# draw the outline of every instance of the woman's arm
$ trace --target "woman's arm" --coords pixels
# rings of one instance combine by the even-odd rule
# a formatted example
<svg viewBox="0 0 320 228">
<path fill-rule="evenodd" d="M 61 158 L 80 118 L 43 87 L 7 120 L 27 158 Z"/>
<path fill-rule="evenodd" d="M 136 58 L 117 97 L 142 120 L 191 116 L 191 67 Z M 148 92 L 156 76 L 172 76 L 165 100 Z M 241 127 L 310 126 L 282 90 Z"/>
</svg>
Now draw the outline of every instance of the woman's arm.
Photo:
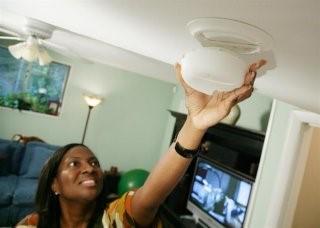
<svg viewBox="0 0 320 228">
<path fill-rule="evenodd" d="M 249 97 L 253 90 L 253 85 L 257 70 L 266 63 L 263 59 L 257 63 L 251 65 L 242 86 L 229 92 L 215 92 L 210 96 L 197 91 L 188 86 L 182 79 L 180 66 L 178 63 L 176 66 L 177 77 L 185 91 L 186 100 L 186 104 L 188 111 L 187 119 L 179 133 L 176 141 L 185 148 L 191 150 L 195 150 L 199 147 L 202 138 L 208 128 L 216 124 L 226 116 L 227 116 L 234 105 Z M 175 151 L 175 142 L 169 148 L 168 152 L 162 157 L 150 174 L 144 185 L 136 192 L 132 200 L 131 212 L 134 219 L 139 225 L 146 226 L 151 223 L 155 216 L 160 205 L 174 188 L 184 174 L 192 159 L 184 158 Z"/>
</svg>

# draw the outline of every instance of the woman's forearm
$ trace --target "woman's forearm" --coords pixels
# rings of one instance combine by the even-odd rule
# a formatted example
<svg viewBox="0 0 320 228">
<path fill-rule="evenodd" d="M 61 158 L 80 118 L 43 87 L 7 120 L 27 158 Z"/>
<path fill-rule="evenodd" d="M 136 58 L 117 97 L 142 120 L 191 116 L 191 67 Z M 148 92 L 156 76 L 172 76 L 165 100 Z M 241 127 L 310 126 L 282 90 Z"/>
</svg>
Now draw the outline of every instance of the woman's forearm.
<svg viewBox="0 0 320 228">
<path fill-rule="evenodd" d="M 243 85 L 240 87 L 228 92 L 216 91 L 209 95 L 197 91 L 188 85 L 182 78 L 181 67 L 178 63 L 175 67 L 178 79 L 184 89 L 186 97 L 186 102 L 189 115 L 184 125 L 178 135 L 177 140 L 182 147 L 189 150 L 194 150 L 199 147 L 202 138 L 207 128 L 214 125 L 227 116 L 233 106 L 251 96 L 257 69 L 266 64 L 266 60 L 262 60 L 251 65 L 245 76 Z M 175 151 L 175 144 L 172 144 L 167 152 L 152 171 L 143 187 L 138 190 L 133 198 L 132 211 L 135 219 L 144 226 L 151 222 L 159 206 L 178 183 L 181 177 L 183 176 L 191 161 L 191 158 L 185 158 Z"/>
<path fill-rule="evenodd" d="M 160 205 L 174 188 L 184 174 L 192 160 L 191 158 L 185 158 L 178 154 L 175 150 L 175 143 L 173 143 L 168 150 L 160 160 L 150 174 L 143 187 L 138 190 L 135 195 L 133 205 L 133 213 L 135 210 L 135 205 L 139 205 L 139 214 L 136 216 L 143 218 L 146 222 L 146 218 L 150 217 L 151 221 L 155 214 L 157 209 Z M 177 137 L 177 141 L 185 148 L 190 150 L 194 150 L 198 148 L 201 142 L 201 140 L 206 130 L 199 130 L 194 127 L 190 118 L 188 118 L 179 133 Z M 145 208 L 145 212 L 141 214 L 141 207 Z M 141 220 L 137 217 L 138 221 Z"/>
</svg>

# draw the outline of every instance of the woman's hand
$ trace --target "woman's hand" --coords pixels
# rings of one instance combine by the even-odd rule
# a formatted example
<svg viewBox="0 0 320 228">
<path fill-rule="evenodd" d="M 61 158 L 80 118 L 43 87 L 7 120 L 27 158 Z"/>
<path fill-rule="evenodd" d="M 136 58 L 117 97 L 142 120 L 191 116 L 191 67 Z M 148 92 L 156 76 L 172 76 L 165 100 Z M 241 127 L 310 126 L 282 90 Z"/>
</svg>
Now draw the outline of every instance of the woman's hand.
<svg viewBox="0 0 320 228">
<path fill-rule="evenodd" d="M 210 96 L 197 91 L 188 86 L 183 80 L 181 74 L 181 68 L 179 64 L 176 65 L 177 76 L 185 91 L 186 97 L 186 103 L 189 114 L 176 139 L 184 148 L 191 150 L 198 148 L 202 138 L 207 128 L 217 123 L 226 116 L 234 105 L 250 96 L 253 90 L 253 85 L 257 69 L 264 65 L 267 61 L 261 60 L 259 62 L 251 65 L 245 77 L 244 83 L 241 87 L 229 92 L 216 92 Z M 154 218 L 159 207 L 164 201 L 168 195 L 174 188 L 184 174 L 192 160 L 192 159 L 185 158 L 178 154 L 175 149 L 175 143 L 173 143 L 168 150 L 153 169 L 143 186 L 137 190 L 132 200 L 131 208 L 132 212 L 131 214 L 136 222 L 142 226 L 146 226 L 150 225 Z"/>
<path fill-rule="evenodd" d="M 227 116 L 233 106 L 251 96 L 253 90 L 253 86 L 256 75 L 256 71 L 261 67 L 266 64 L 266 60 L 260 60 L 250 66 L 248 71 L 245 76 L 244 82 L 242 86 L 231 91 L 227 92 L 216 91 L 211 95 L 207 95 L 195 90 L 188 85 L 186 83 L 183 79 L 181 73 L 181 68 L 180 64 L 176 64 L 175 68 L 177 77 L 185 91 L 186 103 L 187 110 L 190 117 L 195 128 L 202 130 L 205 130 L 210 127 L 214 125 Z"/>
</svg>

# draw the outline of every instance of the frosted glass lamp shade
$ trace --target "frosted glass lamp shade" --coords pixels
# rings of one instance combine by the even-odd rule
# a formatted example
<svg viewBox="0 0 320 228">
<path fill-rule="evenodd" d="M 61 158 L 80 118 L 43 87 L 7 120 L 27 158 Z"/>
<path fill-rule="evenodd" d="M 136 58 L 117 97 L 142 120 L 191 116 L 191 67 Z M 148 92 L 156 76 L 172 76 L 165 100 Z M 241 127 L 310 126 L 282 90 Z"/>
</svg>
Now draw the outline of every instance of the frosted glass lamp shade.
<svg viewBox="0 0 320 228">
<path fill-rule="evenodd" d="M 30 38 L 29 36 L 26 42 L 26 45 L 23 52 L 22 53 L 22 58 L 26 60 L 27 61 L 31 62 L 37 60 L 39 53 L 37 41 L 34 37 L 30 36 Z"/>
<path fill-rule="evenodd" d="M 26 44 L 27 43 L 23 42 L 21 43 L 17 43 L 19 44 L 12 45 L 8 47 L 9 51 L 13 57 L 17 58 L 15 59 L 20 59 L 22 56 L 22 54 L 25 48 Z"/>
<path fill-rule="evenodd" d="M 47 51 L 42 48 L 40 48 L 39 51 L 38 60 L 39 58 L 39 65 L 41 66 L 49 64 L 52 60 L 48 53 L 47 52 Z"/>
<path fill-rule="evenodd" d="M 38 61 L 39 61 L 39 65 L 43 66 L 44 65 L 49 64 L 52 60 L 48 53 L 47 53 L 46 49 L 40 46 L 36 38 L 32 36 L 28 37 L 28 38 L 26 42 L 22 42 L 8 47 L 9 51 L 13 57 L 14 56 L 17 60 L 21 58 L 29 62 Z"/>
<path fill-rule="evenodd" d="M 84 98 L 86 102 L 88 105 L 89 106 L 94 107 L 100 104 L 102 100 L 103 99 L 93 96 L 91 96 L 85 95 Z"/>
<path fill-rule="evenodd" d="M 33 47 L 27 47 L 29 48 L 25 48 L 22 54 L 22 58 L 29 62 L 32 62 L 36 60 L 38 55 L 38 49 Z"/>
<path fill-rule="evenodd" d="M 197 90 L 206 94 L 211 95 L 215 90 L 226 91 L 231 90 L 242 85 L 244 78 L 244 76 L 248 68 L 248 64 L 243 60 L 235 53 L 226 49 L 214 47 L 204 47 L 191 52 L 190 52 L 185 55 L 181 61 L 182 76 L 186 83 L 193 88 Z"/>
</svg>

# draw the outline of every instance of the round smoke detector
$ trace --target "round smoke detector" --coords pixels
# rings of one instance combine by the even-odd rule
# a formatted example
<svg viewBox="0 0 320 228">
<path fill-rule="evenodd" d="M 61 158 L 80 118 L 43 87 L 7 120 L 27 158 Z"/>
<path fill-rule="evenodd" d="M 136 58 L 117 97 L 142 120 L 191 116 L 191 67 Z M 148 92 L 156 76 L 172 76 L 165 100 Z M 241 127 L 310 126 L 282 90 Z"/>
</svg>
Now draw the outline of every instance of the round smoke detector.
<svg viewBox="0 0 320 228">
<path fill-rule="evenodd" d="M 224 91 L 233 89 L 239 87 L 243 82 L 245 74 L 248 69 L 248 63 L 243 59 L 243 54 L 248 55 L 270 50 L 272 48 L 273 40 L 271 36 L 262 29 L 246 23 L 234 20 L 222 18 L 201 18 L 190 21 L 187 25 L 192 35 L 200 42 L 203 47 L 185 54 L 181 61 L 182 76 L 187 84 L 198 91 L 211 95 L 216 90 L 220 90 Z"/>
<path fill-rule="evenodd" d="M 239 21 L 231 19 L 221 18 L 199 18 L 189 22 L 187 26 L 191 34 L 201 43 L 203 47 L 219 47 L 228 49 L 235 52 L 239 54 L 250 54 L 258 52 L 265 51 L 271 49 L 273 43 L 273 39 L 268 33 L 261 29 L 255 26 Z"/>
</svg>

